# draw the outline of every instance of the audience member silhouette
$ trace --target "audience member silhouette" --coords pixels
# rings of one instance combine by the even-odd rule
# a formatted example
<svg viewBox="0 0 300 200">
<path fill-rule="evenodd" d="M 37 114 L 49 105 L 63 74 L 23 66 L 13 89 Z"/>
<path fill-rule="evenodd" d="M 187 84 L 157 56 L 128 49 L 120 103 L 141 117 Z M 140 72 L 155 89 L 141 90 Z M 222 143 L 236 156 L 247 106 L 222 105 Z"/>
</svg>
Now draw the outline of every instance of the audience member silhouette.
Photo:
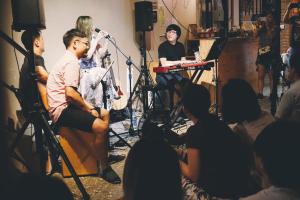
<svg viewBox="0 0 300 200">
<path fill-rule="evenodd" d="M 125 162 L 124 173 L 123 178 L 124 200 L 164 200 L 168 199 L 177 200 L 182 200 L 181 176 L 180 172 L 179 163 L 175 150 L 166 143 L 162 138 L 156 135 L 153 137 L 146 137 L 135 143 L 135 144 L 130 151 Z"/>
<path fill-rule="evenodd" d="M 300 147 L 300 137 L 299 133 L 300 127 L 296 122 L 290 121 L 279 120 L 267 126 L 257 138 L 254 144 L 254 147 L 256 155 L 257 166 L 259 166 L 259 170 L 266 174 L 266 176 L 271 184 L 271 186 L 253 195 L 243 199 L 244 200 L 284 200 L 282 199 L 296 200 L 300 200 L 300 194 L 299 190 L 300 186 L 300 161 L 299 157 Z"/>
<path fill-rule="evenodd" d="M 14 187 L 15 191 L 17 191 L 10 195 L 12 195 L 12 199 L 15 200 L 23 199 L 38 200 L 42 199 L 45 200 L 55 200 L 53 199 L 62 200 L 74 200 L 73 196 L 71 192 L 64 182 L 60 179 L 49 176 L 42 175 L 28 174 L 23 174 L 19 179 L 15 185 Z"/>
<path fill-rule="evenodd" d="M 185 199 L 209 199 L 213 197 L 228 198 L 236 198 L 248 194 L 248 183 L 250 175 L 249 153 L 242 141 L 227 125 L 216 117 L 209 113 L 210 101 L 210 95 L 207 89 L 200 85 L 191 84 L 186 90 L 183 97 L 184 112 L 189 119 L 195 124 L 189 128 L 186 134 L 187 158 L 187 163 L 180 161 L 180 165 L 182 173 L 186 177 L 183 182 L 185 194 Z"/>
<path fill-rule="evenodd" d="M 222 113 L 224 121 L 228 123 L 237 123 L 231 128 L 236 132 L 242 136 L 246 141 L 252 144 L 260 132 L 269 124 L 274 121 L 273 116 L 269 113 L 261 109 L 254 90 L 248 82 L 242 79 L 230 79 L 224 86 L 222 89 Z"/>
</svg>

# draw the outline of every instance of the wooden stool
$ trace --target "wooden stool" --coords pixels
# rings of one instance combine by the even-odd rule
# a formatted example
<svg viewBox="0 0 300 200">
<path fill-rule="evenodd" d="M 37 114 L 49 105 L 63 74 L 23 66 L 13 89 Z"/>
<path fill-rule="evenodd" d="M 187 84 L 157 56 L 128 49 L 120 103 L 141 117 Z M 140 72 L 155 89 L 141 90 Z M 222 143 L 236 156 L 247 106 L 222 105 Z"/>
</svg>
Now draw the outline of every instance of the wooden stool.
<svg viewBox="0 0 300 200">
<path fill-rule="evenodd" d="M 90 133 L 81 131 L 76 129 L 72 129 L 67 127 L 62 127 L 59 129 L 60 137 L 60 143 L 63 149 L 68 157 L 78 176 L 91 175 L 99 174 L 98 173 L 97 160 L 91 155 L 90 148 L 95 138 L 95 135 Z M 71 175 L 64 161 L 62 161 L 62 173 L 64 177 L 72 176 Z"/>
</svg>

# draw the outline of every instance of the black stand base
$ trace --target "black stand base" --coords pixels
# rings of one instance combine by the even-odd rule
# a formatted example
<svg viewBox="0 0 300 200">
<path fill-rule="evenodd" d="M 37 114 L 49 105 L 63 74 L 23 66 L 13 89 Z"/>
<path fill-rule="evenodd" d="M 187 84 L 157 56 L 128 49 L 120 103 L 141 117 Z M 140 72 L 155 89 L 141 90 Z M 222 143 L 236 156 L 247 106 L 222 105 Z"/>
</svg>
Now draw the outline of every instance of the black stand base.
<svg viewBox="0 0 300 200">
<path fill-rule="evenodd" d="M 37 150 L 40 155 L 40 164 L 41 170 L 40 174 L 45 175 L 45 163 L 47 162 L 48 156 L 47 152 L 43 148 L 43 133 L 48 146 L 50 151 L 51 157 L 56 156 L 56 157 L 61 156 L 65 162 L 71 174 L 81 193 L 82 193 L 83 199 L 87 200 L 90 199 L 88 194 L 82 184 L 67 156 L 55 135 L 54 131 L 52 129 L 49 125 L 47 119 L 43 113 L 32 113 L 30 118 L 24 124 L 18 133 L 15 139 L 10 147 L 10 153 L 13 154 L 15 149 L 23 136 L 26 129 L 31 122 L 34 126 L 39 128 L 35 132 L 36 139 L 37 145 Z M 56 159 L 55 159 L 51 159 L 54 163 Z"/>
</svg>

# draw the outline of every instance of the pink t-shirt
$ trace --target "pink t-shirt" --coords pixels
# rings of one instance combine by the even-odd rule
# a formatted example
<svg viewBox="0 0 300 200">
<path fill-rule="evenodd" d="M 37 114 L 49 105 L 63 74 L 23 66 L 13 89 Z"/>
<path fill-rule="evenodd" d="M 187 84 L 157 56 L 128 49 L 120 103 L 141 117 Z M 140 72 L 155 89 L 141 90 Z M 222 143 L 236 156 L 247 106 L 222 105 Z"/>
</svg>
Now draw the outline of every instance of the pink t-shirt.
<svg viewBox="0 0 300 200">
<path fill-rule="evenodd" d="M 47 83 L 47 95 L 49 106 L 49 113 L 51 118 L 53 122 L 57 122 L 58 119 L 62 112 L 69 104 L 66 98 L 65 92 L 65 88 L 68 86 L 78 88 L 79 85 L 80 67 L 78 58 L 71 52 L 67 50 L 63 57 L 58 61 L 51 71 L 48 78 Z"/>
</svg>

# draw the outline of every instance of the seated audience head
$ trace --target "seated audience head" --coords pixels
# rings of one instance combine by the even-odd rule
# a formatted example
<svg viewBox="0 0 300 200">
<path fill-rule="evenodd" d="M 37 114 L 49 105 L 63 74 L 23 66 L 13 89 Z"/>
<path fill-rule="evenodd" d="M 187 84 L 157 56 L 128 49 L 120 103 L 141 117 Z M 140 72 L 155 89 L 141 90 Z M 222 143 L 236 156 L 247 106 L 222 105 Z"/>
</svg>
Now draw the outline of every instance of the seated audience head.
<svg viewBox="0 0 300 200">
<path fill-rule="evenodd" d="M 257 159 L 261 161 L 263 170 L 266 174 L 272 185 L 279 187 L 299 189 L 300 183 L 300 161 L 299 157 L 300 147 L 300 136 L 299 132 L 300 128 L 296 122 L 281 120 L 279 120 L 267 126 L 257 138 L 254 144 L 254 148 Z"/>
<path fill-rule="evenodd" d="M 44 52 L 44 41 L 40 31 L 38 30 L 26 30 L 22 33 L 21 40 L 25 48 L 29 51 L 33 48 L 33 50 L 39 49 L 41 54 L 42 53 Z M 37 52 L 35 51 L 34 51 L 35 53 Z"/>
<path fill-rule="evenodd" d="M 89 41 L 86 35 L 82 32 L 77 29 L 71 29 L 64 34 L 63 39 L 64 44 L 67 49 L 74 52 L 78 58 L 82 57 L 82 56 L 86 55 L 87 52 L 89 48 Z"/>
<path fill-rule="evenodd" d="M 260 117 L 261 109 L 258 102 L 257 97 L 255 92 L 251 86 L 247 81 L 240 79 L 230 79 L 224 86 L 222 89 L 222 111 L 223 117 L 225 121 L 231 123 L 235 122 L 250 121 L 254 120 Z"/>
<path fill-rule="evenodd" d="M 209 92 L 204 86 L 190 83 L 186 88 L 184 92 L 182 101 L 183 103 L 184 108 L 184 112 L 188 114 L 187 115 L 191 114 L 195 117 L 199 119 L 206 117 L 209 113 L 209 108 L 211 104 L 210 100 L 210 96 Z"/>
<path fill-rule="evenodd" d="M 60 179 L 48 176 L 37 175 L 33 174 L 23 174 L 19 179 L 15 185 L 15 189 L 16 193 L 12 194 L 12 198 L 13 200 L 22 199 L 26 199 L 37 200 L 41 199 L 46 200 L 52 200 L 57 199 L 72 200 L 74 199 L 72 194 L 71 192 L 65 183 L 61 180 Z"/>
<path fill-rule="evenodd" d="M 299 57 L 300 53 L 300 49 L 294 49 L 291 51 L 290 60 L 289 59 L 290 66 L 288 75 L 288 79 L 291 81 L 295 81 L 295 80 L 300 78 L 300 61 Z"/>
<path fill-rule="evenodd" d="M 163 134 L 164 134 L 161 128 L 158 127 L 158 125 L 151 121 L 151 117 L 148 118 L 148 119 L 144 121 L 141 132 L 142 132 L 142 139 L 155 140 L 163 139 Z"/>
<path fill-rule="evenodd" d="M 181 180 L 181 175 L 177 155 L 174 149 L 161 139 L 151 139 L 145 138 L 135 143 L 135 144 L 129 152 L 125 163 L 123 179 L 124 200 L 154 200 L 152 199 L 161 200 L 171 199 L 174 200 L 178 200 L 182 199 Z"/>
</svg>

